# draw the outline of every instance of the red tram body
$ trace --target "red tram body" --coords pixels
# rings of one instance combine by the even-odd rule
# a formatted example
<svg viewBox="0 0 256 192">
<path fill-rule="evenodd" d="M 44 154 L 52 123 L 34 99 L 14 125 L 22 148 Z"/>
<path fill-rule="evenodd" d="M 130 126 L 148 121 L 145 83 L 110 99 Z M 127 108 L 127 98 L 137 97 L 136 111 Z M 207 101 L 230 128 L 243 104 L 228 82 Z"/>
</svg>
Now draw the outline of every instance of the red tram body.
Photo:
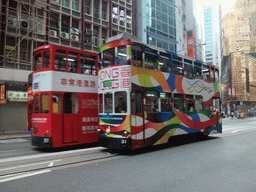
<svg viewBox="0 0 256 192">
<path fill-rule="evenodd" d="M 46 45 L 35 49 L 34 54 L 33 87 L 33 100 L 32 131 L 32 145 L 43 148 L 52 148 L 89 143 L 98 142 L 98 97 L 97 93 L 98 55 L 97 53 L 83 51 L 55 45 Z"/>
</svg>

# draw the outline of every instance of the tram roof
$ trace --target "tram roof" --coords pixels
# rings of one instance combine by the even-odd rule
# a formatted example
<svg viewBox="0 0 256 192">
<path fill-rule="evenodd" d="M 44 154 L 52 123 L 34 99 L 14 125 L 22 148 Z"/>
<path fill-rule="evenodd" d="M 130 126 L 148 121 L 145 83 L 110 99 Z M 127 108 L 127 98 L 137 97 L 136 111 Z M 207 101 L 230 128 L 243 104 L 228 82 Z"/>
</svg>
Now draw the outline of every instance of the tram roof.
<svg viewBox="0 0 256 192">
<path fill-rule="evenodd" d="M 129 34 L 126 33 L 122 33 L 111 37 L 107 39 L 106 43 L 112 42 L 114 41 L 127 39 L 131 39 L 132 42 L 138 42 L 138 43 L 140 42 L 136 36 Z"/>
</svg>

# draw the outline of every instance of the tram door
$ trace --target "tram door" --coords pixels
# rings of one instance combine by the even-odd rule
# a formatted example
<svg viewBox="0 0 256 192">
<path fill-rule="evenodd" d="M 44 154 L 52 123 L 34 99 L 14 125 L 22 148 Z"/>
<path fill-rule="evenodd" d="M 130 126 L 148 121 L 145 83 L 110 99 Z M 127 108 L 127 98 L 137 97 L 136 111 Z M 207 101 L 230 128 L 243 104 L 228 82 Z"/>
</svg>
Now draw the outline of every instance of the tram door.
<svg viewBox="0 0 256 192">
<path fill-rule="evenodd" d="M 142 92 L 138 91 L 133 91 L 131 95 L 131 124 L 132 142 L 132 146 L 134 146 L 143 145 L 145 142 L 145 130 L 144 124 L 143 105 L 143 99 L 142 101 L 143 96 Z"/>
<path fill-rule="evenodd" d="M 68 143 L 77 142 L 78 140 L 79 121 L 78 106 L 78 95 L 74 93 L 65 93 L 63 99 L 63 131 L 64 143 Z"/>
</svg>

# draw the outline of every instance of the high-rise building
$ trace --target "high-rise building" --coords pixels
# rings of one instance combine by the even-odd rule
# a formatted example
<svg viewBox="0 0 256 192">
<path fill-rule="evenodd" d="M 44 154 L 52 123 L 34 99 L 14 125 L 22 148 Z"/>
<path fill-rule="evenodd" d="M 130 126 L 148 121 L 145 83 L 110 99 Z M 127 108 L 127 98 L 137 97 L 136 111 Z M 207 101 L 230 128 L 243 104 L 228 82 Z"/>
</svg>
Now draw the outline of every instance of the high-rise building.
<svg viewBox="0 0 256 192">
<path fill-rule="evenodd" d="M 219 48 L 219 46 L 220 40 L 217 33 L 219 29 L 218 23 L 219 22 L 214 19 L 216 13 L 216 15 L 219 20 L 218 12 L 215 11 L 214 6 L 205 6 L 204 9 L 204 15 L 205 41 L 206 45 L 205 49 L 206 53 L 206 62 L 214 65 L 219 66 L 219 54 L 218 54 L 220 46 Z"/>
<path fill-rule="evenodd" d="M 5 0 L 0 2 L 0 77 L 1 93 L 7 93 L 11 91 L 18 91 L 22 94 L 27 92 L 28 75 L 32 72 L 33 50 L 38 47 L 45 44 L 55 44 L 85 50 L 97 52 L 99 47 L 105 42 L 108 37 L 124 32 L 130 34 L 134 34 L 134 30 L 135 26 L 134 21 L 134 0 L 39 0 Z M 26 111 L 27 109 L 26 102 L 8 102 L 8 94 L 1 94 L 1 102 L 0 113 L 5 115 L 0 115 L 0 132 L 24 131 L 26 128 Z"/>
<path fill-rule="evenodd" d="M 139 40 L 145 43 L 165 49 L 169 51 L 176 52 L 176 13 L 175 0 L 137 0 L 136 3 L 136 34 Z"/>
</svg>

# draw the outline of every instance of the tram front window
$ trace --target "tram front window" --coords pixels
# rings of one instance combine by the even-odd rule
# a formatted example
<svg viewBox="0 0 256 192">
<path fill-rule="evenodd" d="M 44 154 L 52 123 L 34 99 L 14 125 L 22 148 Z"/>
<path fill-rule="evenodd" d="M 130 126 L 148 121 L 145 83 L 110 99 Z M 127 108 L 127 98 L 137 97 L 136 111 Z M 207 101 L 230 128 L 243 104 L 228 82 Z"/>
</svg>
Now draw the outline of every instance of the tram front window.
<svg viewBox="0 0 256 192">
<path fill-rule="evenodd" d="M 105 96 L 105 103 L 104 101 L 105 107 L 105 113 L 113 113 L 113 107 L 112 109 L 113 105 L 113 97 L 112 93 L 106 93 Z"/>
<path fill-rule="evenodd" d="M 127 111 L 127 93 L 123 91 L 119 92 L 115 92 L 115 113 L 126 113 Z"/>
</svg>

